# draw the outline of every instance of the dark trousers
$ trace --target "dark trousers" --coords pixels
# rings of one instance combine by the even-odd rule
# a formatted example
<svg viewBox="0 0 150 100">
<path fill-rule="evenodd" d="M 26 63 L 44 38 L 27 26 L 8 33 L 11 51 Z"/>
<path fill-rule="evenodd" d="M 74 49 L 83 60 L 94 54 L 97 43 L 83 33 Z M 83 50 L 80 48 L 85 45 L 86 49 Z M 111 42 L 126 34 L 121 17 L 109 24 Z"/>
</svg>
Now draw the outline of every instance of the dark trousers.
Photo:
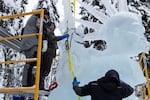
<svg viewBox="0 0 150 100">
<path fill-rule="evenodd" d="M 51 66 L 54 56 L 51 51 L 52 50 L 47 50 L 46 52 L 41 54 L 41 60 L 40 75 L 40 80 L 39 87 L 40 89 L 44 89 L 44 80 L 47 75 L 48 77 L 48 75 L 50 71 Z M 22 84 L 24 87 L 31 86 L 33 86 L 35 83 L 35 78 L 32 72 L 33 67 L 36 66 L 36 62 L 32 62 L 30 63 L 26 63 L 24 67 L 23 73 L 23 77 Z M 31 50 L 25 51 L 24 52 L 26 56 L 26 58 L 32 58 L 36 57 L 37 53 L 36 50 L 37 52 L 37 47 L 34 47 L 30 49 Z"/>
<path fill-rule="evenodd" d="M 48 77 L 48 75 L 50 71 L 52 62 L 54 57 L 51 55 L 51 51 L 49 50 L 47 51 L 41 55 L 41 62 L 40 75 L 40 82 L 39 87 L 40 89 L 44 89 L 44 80 L 47 75 Z"/>
<path fill-rule="evenodd" d="M 33 73 L 32 75 L 32 70 L 33 68 L 36 64 L 36 62 L 29 62 L 31 63 L 26 63 L 24 67 L 23 74 L 22 85 L 25 87 L 33 86 L 35 83 L 35 79 Z M 37 47 L 36 46 L 26 51 L 24 51 L 25 55 L 28 60 L 28 58 L 32 58 L 36 57 Z"/>
</svg>

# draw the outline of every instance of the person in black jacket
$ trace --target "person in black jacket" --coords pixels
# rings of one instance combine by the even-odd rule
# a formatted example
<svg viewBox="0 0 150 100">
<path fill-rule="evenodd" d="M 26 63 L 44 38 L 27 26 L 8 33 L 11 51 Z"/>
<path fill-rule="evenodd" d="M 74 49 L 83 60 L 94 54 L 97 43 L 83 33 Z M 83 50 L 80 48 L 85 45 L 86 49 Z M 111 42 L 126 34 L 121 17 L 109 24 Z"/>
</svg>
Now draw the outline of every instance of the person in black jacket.
<svg viewBox="0 0 150 100">
<path fill-rule="evenodd" d="M 40 76 L 40 82 L 39 86 L 40 90 L 45 90 L 44 86 L 44 82 L 46 75 L 47 77 L 50 71 L 51 67 L 51 65 L 53 60 L 56 56 L 56 50 L 58 49 L 57 42 L 64 39 L 69 37 L 69 34 L 66 33 L 60 36 L 55 36 L 54 31 L 56 27 L 54 22 L 48 21 L 46 25 L 46 28 L 45 41 L 47 41 L 47 43 L 42 45 L 47 45 L 47 49 L 43 51 L 46 51 L 42 53 L 41 61 Z"/>
<path fill-rule="evenodd" d="M 134 90 L 131 86 L 124 82 L 120 80 L 118 72 L 112 69 L 107 72 L 106 72 L 105 76 L 95 81 L 90 82 L 86 85 L 80 87 L 79 84 L 80 82 L 77 81 L 76 76 L 74 79 L 72 83 L 73 85 L 73 89 L 77 95 L 81 96 L 85 96 L 89 95 L 91 96 L 91 100 L 122 100 L 122 99 L 127 97 L 131 95 L 132 94 Z"/>
</svg>

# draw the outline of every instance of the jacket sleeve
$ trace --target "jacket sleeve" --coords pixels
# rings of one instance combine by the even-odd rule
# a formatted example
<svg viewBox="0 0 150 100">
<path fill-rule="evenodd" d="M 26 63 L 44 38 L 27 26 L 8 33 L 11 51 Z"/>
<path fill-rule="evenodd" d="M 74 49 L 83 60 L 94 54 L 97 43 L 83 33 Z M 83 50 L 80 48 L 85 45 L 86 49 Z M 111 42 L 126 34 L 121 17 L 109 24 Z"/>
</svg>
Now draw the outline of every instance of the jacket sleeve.
<svg viewBox="0 0 150 100">
<path fill-rule="evenodd" d="M 47 34 L 48 38 L 48 41 L 59 41 L 59 36 L 55 36 L 54 33 L 49 33 Z"/>
<path fill-rule="evenodd" d="M 77 86 L 73 86 L 73 89 L 77 95 L 82 96 L 90 95 L 91 93 L 92 86 L 89 84 L 81 87 Z"/>
<path fill-rule="evenodd" d="M 51 30 L 47 29 L 47 33 L 48 41 L 59 41 L 59 39 L 60 41 L 59 36 L 55 36 L 53 32 Z"/>
<path fill-rule="evenodd" d="M 129 85 L 124 82 L 120 84 L 121 92 L 122 99 L 123 98 L 130 96 L 134 91 L 134 89 Z"/>
</svg>

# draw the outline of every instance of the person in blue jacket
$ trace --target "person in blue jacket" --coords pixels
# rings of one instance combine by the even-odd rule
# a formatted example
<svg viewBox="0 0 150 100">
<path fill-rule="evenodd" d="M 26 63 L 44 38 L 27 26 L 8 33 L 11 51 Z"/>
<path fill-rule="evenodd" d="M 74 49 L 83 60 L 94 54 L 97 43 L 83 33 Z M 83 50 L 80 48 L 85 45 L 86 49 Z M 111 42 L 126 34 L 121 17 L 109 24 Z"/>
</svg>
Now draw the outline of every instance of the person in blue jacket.
<svg viewBox="0 0 150 100">
<path fill-rule="evenodd" d="M 131 95 L 133 93 L 134 89 L 129 85 L 121 80 L 120 81 L 119 75 L 117 71 L 112 69 L 107 72 L 106 72 L 105 76 L 95 81 L 90 82 L 86 85 L 80 87 L 79 84 L 81 83 L 77 81 L 76 76 L 74 79 L 72 83 L 73 85 L 73 89 L 77 95 L 81 96 L 85 96 L 89 95 L 91 96 L 91 100 L 122 100 L 122 99 L 127 97 Z"/>
</svg>

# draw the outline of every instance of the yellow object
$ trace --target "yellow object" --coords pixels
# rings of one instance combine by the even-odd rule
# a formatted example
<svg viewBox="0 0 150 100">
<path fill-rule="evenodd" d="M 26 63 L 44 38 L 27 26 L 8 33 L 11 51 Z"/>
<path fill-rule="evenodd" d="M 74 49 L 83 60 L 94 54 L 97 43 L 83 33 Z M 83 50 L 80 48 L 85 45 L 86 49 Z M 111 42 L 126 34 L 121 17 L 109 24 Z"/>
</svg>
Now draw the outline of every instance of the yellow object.
<svg viewBox="0 0 150 100">
<path fill-rule="evenodd" d="M 68 39 L 66 40 L 67 44 L 66 42 L 66 47 L 68 59 L 69 70 L 71 71 L 72 77 L 75 77 L 75 74 L 74 69 L 72 65 L 71 57 L 69 44 L 68 41 Z"/>
<path fill-rule="evenodd" d="M 139 59 L 139 63 L 140 67 L 143 72 L 144 76 L 145 74 L 146 80 L 146 88 L 145 86 L 146 89 L 144 89 L 145 91 L 143 91 L 144 95 L 144 98 L 143 96 L 144 100 L 147 100 L 147 94 L 148 96 L 148 99 L 150 99 L 150 85 L 148 71 L 148 67 L 146 61 L 146 53 L 144 52 L 142 52 Z M 146 91 L 147 89 L 148 94 L 147 93 L 146 95 Z M 142 98 L 141 100 L 143 100 Z"/>
<path fill-rule="evenodd" d="M 74 69 L 72 65 L 71 55 L 70 50 L 69 41 L 67 38 L 66 43 L 66 47 L 68 60 L 69 70 L 71 71 L 72 77 L 75 77 L 75 73 Z M 74 29 L 75 27 L 75 21 L 76 23 L 75 19 L 76 7 L 76 0 L 74 0 Z M 70 7 L 71 9 L 70 4 L 70 0 L 68 0 L 68 18 L 70 15 L 70 9 L 71 11 Z M 69 29 L 68 26 L 68 20 L 67 23 L 67 31 L 66 29 L 67 33 Z M 78 96 L 78 100 L 81 100 L 80 96 Z"/>
<path fill-rule="evenodd" d="M 0 64 L 7 64 L 21 62 L 36 62 L 37 70 L 36 68 L 35 86 L 33 87 L 28 87 L 12 88 L 2 88 L 1 87 L 0 92 L 4 92 L 2 93 L 7 92 L 7 93 L 10 92 L 19 92 L 28 91 L 32 91 L 33 89 L 34 93 L 34 100 L 38 100 L 39 86 L 40 70 L 41 55 L 42 41 L 42 28 L 44 15 L 44 11 L 42 8 L 41 10 L 37 10 L 32 12 L 23 13 L 21 14 L 17 14 L 6 16 L 1 16 L 0 19 L 1 20 L 9 18 L 13 18 L 21 16 L 30 15 L 36 14 L 40 14 L 40 26 L 39 33 L 35 33 L 27 35 L 17 36 L 13 36 L 2 38 L 0 38 L 0 42 L 1 41 L 9 40 L 19 38 L 24 38 L 33 36 L 37 36 L 38 38 L 38 47 L 37 58 L 22 60 L 13 60 L 4 62 L 0 62 Z"/>
<path fill-rule="evenodd" d="M 68 61 L 69 69 L 71 72 L 73 79 L 75 77 L 75 73 L 74 69 L 72 65 L 71 55 L 70 50 L 68 39 L 66 41 L 66 48 L 68 57 Z M 78 100 L 81 100 L 80 96 L 78 96 Z"/>
<path fill-rule="evenodd" d="M 76 0 L 74 0 L 74 29 L 76 26 Z"/>
</svg>

